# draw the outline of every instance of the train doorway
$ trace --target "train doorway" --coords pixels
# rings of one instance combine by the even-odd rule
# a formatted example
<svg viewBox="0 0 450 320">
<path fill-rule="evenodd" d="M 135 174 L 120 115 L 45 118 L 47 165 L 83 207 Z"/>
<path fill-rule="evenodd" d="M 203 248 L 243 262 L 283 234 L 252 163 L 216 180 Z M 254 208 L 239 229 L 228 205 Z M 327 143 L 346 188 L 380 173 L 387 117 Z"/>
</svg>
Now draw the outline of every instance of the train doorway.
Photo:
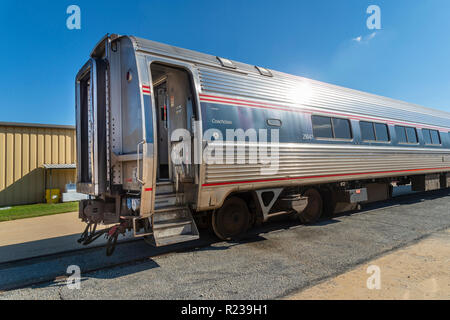
<svg viewBox="0 0 450 320">
<path fill-rule="evenodd" d="M 158 180 L 163 181 L 170 180 L 169 167 L 169 152 L 168 154 L 169 147 L 168 124 L 168 118 L 167 107 L 168 103 L 167 86 L 166 80 L 159 85 L 154 87 L 156 108 L 157 112 L 157 145 L 158 163 L 157 176 Z"/>
<path fill-rule="evenodd" d="M 156 114 L 157 118 L 157 158 L 158 162 L 157 169 L 157 181 L 164 182 L 173 182 L 185 179 L 189 180 L 193 170 L 190 166 L 175 166 L 172 157 L 172 150 L 178 142 L 173 134 L 176 129 L 184 129 L 188 132 L 190 137 L 193 137 L 192 123 L 195 118 L 194 98 L 189 74 L 186 70 L 156 63 L 151 64 L 151 70 L 153 85 L 153 91 L 155 94 Z M 192 145 L 192 141 L 188 142 Z"/>
</svg>

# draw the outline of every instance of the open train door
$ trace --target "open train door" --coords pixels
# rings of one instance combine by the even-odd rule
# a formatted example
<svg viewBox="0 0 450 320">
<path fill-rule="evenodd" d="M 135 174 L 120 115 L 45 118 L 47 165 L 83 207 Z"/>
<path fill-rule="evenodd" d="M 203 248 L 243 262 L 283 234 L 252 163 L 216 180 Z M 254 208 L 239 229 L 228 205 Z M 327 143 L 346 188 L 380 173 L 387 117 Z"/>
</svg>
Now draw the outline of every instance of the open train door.
<svg viewBox="0 0 450 320">
<path fill-rule="evenodd" d="M 154 244 L 160 246 L 198 239 L 199 237 L 197 228 L 193 218 L 189 204 L 194 197 L 193 192 L 195 188 L 193 153 L 191 152 L 194 134 L 192 124 L 195 119 L 194 97 L 191 80 L 187 71 L 180 68 L 153 62 L 150 67 L 155 107 L 155 128 L 156 133 L 154 147 L 154 163 L 156 167 L 154 179 L 154 209 L 151 217 L 152 221 Z"/>
<path fill-rule="evenodd" d="M 78 74 L 76 78 L 76 107 L 77 137 L 77 190 L 79 192 L 96 196 L 104 192 L 106 187 L 106 111 L 105 74 L 106 66 L 103 60 L 90 59 L 83 67 Z"/>
</svg>

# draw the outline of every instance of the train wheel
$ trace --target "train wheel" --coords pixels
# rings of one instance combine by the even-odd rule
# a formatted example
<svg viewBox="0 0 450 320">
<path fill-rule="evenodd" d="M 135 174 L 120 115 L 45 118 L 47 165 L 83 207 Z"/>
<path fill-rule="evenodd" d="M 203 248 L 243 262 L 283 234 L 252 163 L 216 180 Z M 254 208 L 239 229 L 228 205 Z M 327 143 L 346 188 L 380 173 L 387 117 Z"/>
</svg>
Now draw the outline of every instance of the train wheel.
<svg viewBox="0 0 450 320">
<path fill-rule="evenodd" d="M 308 204 L 306 208 L 299 215 L 301 222 L 306 223 L 312 223 L 317 221 L 321 217 L 323 209 L 323 201 L 321 195 L 318 190 L 314 189 L 315 188 L 311 188 L 306 190 L 302 195 L 308 197 Z"/>
<path fill-rule="evenodd" d="M 239 239 L 247 230 L 249 228 L 251 216 L 245 202 L 241 199 L 237 197 L 231 197 L 225 201 L 223 205 L 220 209 L 213 212 L 212 217 L 212 224 L 213 230 L 217 237 L 223 240 Z"/>
</svg>

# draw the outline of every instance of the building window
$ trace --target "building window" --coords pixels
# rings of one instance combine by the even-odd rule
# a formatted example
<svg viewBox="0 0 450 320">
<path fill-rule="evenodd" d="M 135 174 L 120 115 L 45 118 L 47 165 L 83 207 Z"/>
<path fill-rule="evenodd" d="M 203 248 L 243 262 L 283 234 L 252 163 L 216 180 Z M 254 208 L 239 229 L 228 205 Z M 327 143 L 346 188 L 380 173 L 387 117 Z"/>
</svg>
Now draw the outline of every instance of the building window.
<svg viewBox="0 0 450 320">
<path fill-rule="evenodd" d="M 438 131 L 437 130 L 423 129 L 422 128 L 422 132 L 424 137 L 425 144 L 432 145 L 440 145 L 441 143 L 440 135 Z"/>
<path fill-rule="evenodd" d="M 315 138 L 341 139 L 352 139 L 352 135 L 351 130 L 350 121 L 346 119 L 334 118 L 327 117 L 323 116 L 312 116 L 312 120 L 313 132 Z"/>
<path fill-rule="evenodd" d="M 395 126 L 396 131 L 399 144 L 400 143 L 407 143 L 414 144 L 418 143 L 417 133 L 415 128 L 411 127 L 397 126 Z"/>
<path fill-rule="evenodd" d="M 365 121 L 360 121 L 360 125 L 361 133 L 362 140 L 369 141 L 375 141 L 386 142 L 390 141 L 388 127 L 386 124 L 369 122 Z"/>
</svg>

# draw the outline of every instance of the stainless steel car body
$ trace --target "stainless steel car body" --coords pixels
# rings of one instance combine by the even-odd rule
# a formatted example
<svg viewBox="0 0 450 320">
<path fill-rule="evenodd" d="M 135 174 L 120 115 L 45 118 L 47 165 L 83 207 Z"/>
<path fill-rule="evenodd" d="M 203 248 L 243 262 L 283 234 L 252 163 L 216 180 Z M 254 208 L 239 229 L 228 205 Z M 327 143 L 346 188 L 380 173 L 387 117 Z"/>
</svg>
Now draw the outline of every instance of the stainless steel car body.
<svg viewBox="0 0 450 320">
<path fill-rule="evenodd" d="M 217 57 L 134 37 L 109 35 L 100 41 L 92 53 L 90 62 L 77 75 L 77 103 L 78 163 L 82 166 L 88 166 L 84 178 L 79 174 L 78 189 L 95 197 L 114 194 L 116 185 L 128 195 L 140 197 L 140 217 L 150 217 L 155 211 L 155 198 L 159 187 L 157 179 L 157 150 L 158 138 L 156 101 L 151 67 L 156 63 L 184 70 L 191 78 L 197 125 L 193 129 L 202 136 L 208 128 L 226 129 L 271 128 L 265 124 L 258 123 L 253 119 L 280 119 L 279 161 L 278 173 L 261 176 L 262 163 L 250 164 L 207 164 L 205 160 L 200 164 L 192 164 L 194 179 L 182 200 L 197 212 L 219 208 L 230 193 L 242 191 L 388 177 L 394 177 L 450 171 L 450 114 L 408 103 L 271 70 L 265 75 L 254 66 L 233 61 L 231 67 L 224 66 Z M 311 114 L 350 119 L 353 134 L 352 139 L 343 141 L 314 138 L 311 123 Z M 359 121 L 370 121 L 387 124 L 392 138 L 390 142 L 363 141 L 360 136 Z M 84 117 L 89 120 L 89 133 L 83 134 L 80 92 L 80 84 L 86 72 L 91 72 L 91 114 Z M 416 127 L 420 143 L 407 145 L 395 143 L 395 125 Z M 420 129 L 434 129 L 440 132 L 442 143 L 436 146 L 424 145 Z M 98 114 L 98 91 L 104 95 L 105 119 L 91 117 Z M 204 150 L 206 145 L 212 146 L 219 143 L 202 139 L 192 140 L 197 150 Z M 98 62 L 103 60 L 107 67 L 101 69 L 105 74 L 101 83 L 98 79 Z M 106 135 L 99 140 L 99 126 L 102 121 Z M 99 146 L 106 151 L 99 156 Z M 252 145 L 241 141 L 247 149 Z M 222 121 L 218 126 L 215 114 Z M 236 145 L 240 142 L 226 142 Z"/>
</svg>

